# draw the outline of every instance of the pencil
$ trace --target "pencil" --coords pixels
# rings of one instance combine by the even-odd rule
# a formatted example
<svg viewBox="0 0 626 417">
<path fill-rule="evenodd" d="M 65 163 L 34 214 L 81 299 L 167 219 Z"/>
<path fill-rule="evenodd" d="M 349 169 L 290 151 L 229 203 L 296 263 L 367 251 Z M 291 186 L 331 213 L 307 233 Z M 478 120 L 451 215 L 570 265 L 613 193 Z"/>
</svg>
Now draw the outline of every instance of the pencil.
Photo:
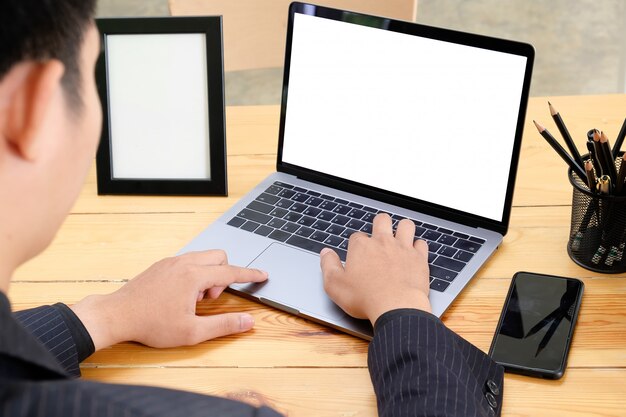
<svg viewBox="0 0 626 417">
<path fill-rule="evenodd" d="M 600 132 L 600 145 L 607 161 L 606 162 L 608 166 L 609 170 L 609 175 L 613 184 L 615 184 L 617 177 L 617 172 L 615 164 L 615 158 L 613 158 L 611 150 L 609 143 L 608 138 L 604 132 Z"/>
<path fill-rule="evenodd" d="M 623 192 L 622 191 L 626 177 L 626 155 L 625 153 L 622 157 L 622 162 L 621 160 L 620 168 L 615 185 L 615 193 L 619 195 Z"/>
<path fill-rule="evenodd" d="M 556 124 L 558 129 L 562 136 L 573 158 L 578 164 L 579 166 L 583 167 L 583 162 L 580 154 L 574 143 L 570 134 L 559 112 L 554 108 L 550 102 L 548 102 L 551 115 Z"/>
<path fill-rule="evenodd" d="M 593 166 L 591 160 L 587 160 L 586 162 L 585 160 L 585 169 L 587 177 L 588 182 L 588 186 L 591 192 L 595 194 L 596 192 L 596 185 L 597 181 L 596 177 L 594 173 Z"/>
<path fill-rule="evenodd" d="M 601 169 L 601 175 L 606 175 L 608 176 L 610 172 L 607 164 L 607 160 L 604 154 L 604 151 L 600 143 L 600 132 L 596 129 L 594 129 L 593 134 L 593 142 L 595 150 L 595 154 L 599 162 L 599 165 Z"/>
<path fill-rule="evenodd" d="M 626 136 L 626 118 L 625 118 L 622 126 L 614 144 L 612 152 L 615 159 L 619 154 L 620 150 L 620 149 Z"/>
<path fill-rule="evenodd" d="M 592 160 L 593 164 L 593 166 L 595 169 L 596 175 L 601 175 L 601 166 L 598 158 L 596 154 L 594 143 L 592 138 L 591 142 L 588 141 L 586 144 L 588 149 L 589 155 Z"/>
<path fill-rule="evenodd" d="M 538 131 L 541 135 L 551 146 L 557 153 L 578 176 L 584 184 L 587 182 L 586 175 L 585 171 L 574 160 L 556 140 L 549 132 L 548 130 L 537 122 L 533 120 L 533 124 L 534 123 Z"/>
</svg>

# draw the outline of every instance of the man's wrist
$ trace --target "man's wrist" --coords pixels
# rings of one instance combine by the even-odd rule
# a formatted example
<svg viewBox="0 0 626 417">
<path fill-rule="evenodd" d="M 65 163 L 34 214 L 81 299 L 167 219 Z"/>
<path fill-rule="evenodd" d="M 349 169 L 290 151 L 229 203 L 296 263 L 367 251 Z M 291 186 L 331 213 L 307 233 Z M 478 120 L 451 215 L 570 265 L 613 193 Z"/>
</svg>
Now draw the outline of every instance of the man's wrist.
<svg viewBox="0 0 626 417">
<path fill-rule="evenodd" d="M 372 324 L 374 326 L 379 317 L 380 317 L 387 312 L 399 309 L 415 309 L 431 313 L 432 311 L 431 305 L 427 295 L 422 292 L 418 292 L 410 297 L 405 298 L 401 300 L 396 299 L 388 303 L 375 306 L 368 315 L 368 318 Z"/>
<path fill-rule="evenodd" d="M 96 351 L 124 341 L 128 340 L 128 336 L 125 333 L 125 320 L 116 320 L 118 313 L 116 310 L 113 293 L 108 295 L 93 295 L 89 296 L 70 307 L 86 328 L 93 341 Z"/>
</svg>

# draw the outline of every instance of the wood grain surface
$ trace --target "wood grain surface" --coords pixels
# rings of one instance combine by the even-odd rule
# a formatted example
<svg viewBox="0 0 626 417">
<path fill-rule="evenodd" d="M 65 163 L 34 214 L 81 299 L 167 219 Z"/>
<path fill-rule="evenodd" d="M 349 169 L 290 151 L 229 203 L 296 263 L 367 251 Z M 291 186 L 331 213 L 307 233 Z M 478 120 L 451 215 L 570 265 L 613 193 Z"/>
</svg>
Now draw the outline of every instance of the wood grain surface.
<svg viewBox="0 0 626 417">
<path fill-rule="evenodd" d="M 510 227 L 501 247 L 444 315 L 442 320 L 452 329 L 483 350 L 488 350 L 512 274 L 523 270 L 581 278 L 585 284 L 585 295 L 565 377 L 557 382 L 507 375 L 503 416 L 625 416 L 626 405 L 626 274 L 606 275 L 590 272 L 572 263 L 566 252 L 571 210 L 571 188 L 566 176 L 566 167 L 531 125 L 534 118 L 558 134 L 548 110 L 547 99 L 560 111 L 576 143 L 583 149 L 587 130 L 597 128 L 605 131 L 612 141 L 626 115 L 626 96 L 622 95 L 532 98 L 527 114 Z M 230 397 L 257 404 L 268 404 L 291 416 L 376 416 L 376 405 L 367 370 L 367 342 L 230 294 L 225 294 L 218 300 L 199 304 L 198 314 L 245 310 L 254 316 L 258 325 L 250 333 L 227 337 L 195 346 L 158 350 L 131 343 L 123 343 L 93 354 L 83 365 L 84 378 L 115 383 L 148 384 Z M 227 114 L 229 197 L 175 197 L 97 196 L 95 168 L 90 173 L 77 203 L 48 250 L 16 271 L 9 294 L 15 311 L 59 301 L 72 304 L 88 294 L 111 292 L 161 258 L 173 255 L 275 168 L 279 114 L 279 106 L 228 107 Z"/>
</svg>

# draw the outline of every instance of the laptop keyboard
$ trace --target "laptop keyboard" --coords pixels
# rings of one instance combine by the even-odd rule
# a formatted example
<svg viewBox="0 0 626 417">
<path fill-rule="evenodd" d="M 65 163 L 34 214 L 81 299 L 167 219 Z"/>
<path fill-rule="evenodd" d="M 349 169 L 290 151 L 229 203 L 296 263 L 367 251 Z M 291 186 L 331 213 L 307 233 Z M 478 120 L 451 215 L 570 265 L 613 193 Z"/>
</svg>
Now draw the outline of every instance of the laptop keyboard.
<svg viewBox="0 0 626 417">
<path fill-rule="evenodd" d="M 275 182 L 227 223 L 228 225 L 273 239 L 317 254 L 325 247 L 329 247 L 337 252 L 342 261 L 346 260 L 349 235 L 359 231 L 371 235 L 373 218 L 382 210 L 281 182 Z M 428 244 L 429 250 L 428 259 L 430 270 L 430 289 L 444 292 L 486 240 L 412 219 L 416 226 L 415 239 L 424 239 Z M 394 231 L 403 216 L 386 212 L 392 217 Z"/>
</svg>

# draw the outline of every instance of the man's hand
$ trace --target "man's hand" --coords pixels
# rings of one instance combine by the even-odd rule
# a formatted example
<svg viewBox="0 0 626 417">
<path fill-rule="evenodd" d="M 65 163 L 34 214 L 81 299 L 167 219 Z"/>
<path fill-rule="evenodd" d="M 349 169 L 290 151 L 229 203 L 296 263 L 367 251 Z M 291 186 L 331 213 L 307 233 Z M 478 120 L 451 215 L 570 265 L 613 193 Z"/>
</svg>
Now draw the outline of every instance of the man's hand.
<svg viewBox="0 0 626 417">
<path fill-rule="evenodd" d="M 327 293 L 344 311 L 356 318 L 369 319 L 373 325 L 378 317 L 388 311 L 399 308 L 415 308 L 431 312 L 430 303 L 428 299 L 429 288 L 428 247 L 424 240 L 414 241 L 415 226 L 412 221 L 405 219 L 399 222 L 395 236 L 392 229 L 392 220 L 386 213 L 375 216 L 371 238 L 363 233 L 355 233 L 350 238 L 345 268 L 336 253 L 326 248 L 321 251 L 321 265 L 324 278 L 324 286 Z"/>
<path fill-rule="evenodd" d="M 220 250 L 188 253 L 177 257 L 168 258 L 156 263 L 112 294 L 90 296 L 71 307 L 89 331 L 97 350 L 124 341 L 135 341 L 149 346 L 161 348 L 195 344 L 221 336 L 248 331 L 254 326 L 254 320 L 249 314 L 235 313 L 206 316 L 196 316 L 196 303 L 206 297 L 212 299 L 217 298 L 227 286 L 233 283 L 262 282 L 268 278 L 265 272 L 228 265 L 226 254 Z"/>
</svg>

